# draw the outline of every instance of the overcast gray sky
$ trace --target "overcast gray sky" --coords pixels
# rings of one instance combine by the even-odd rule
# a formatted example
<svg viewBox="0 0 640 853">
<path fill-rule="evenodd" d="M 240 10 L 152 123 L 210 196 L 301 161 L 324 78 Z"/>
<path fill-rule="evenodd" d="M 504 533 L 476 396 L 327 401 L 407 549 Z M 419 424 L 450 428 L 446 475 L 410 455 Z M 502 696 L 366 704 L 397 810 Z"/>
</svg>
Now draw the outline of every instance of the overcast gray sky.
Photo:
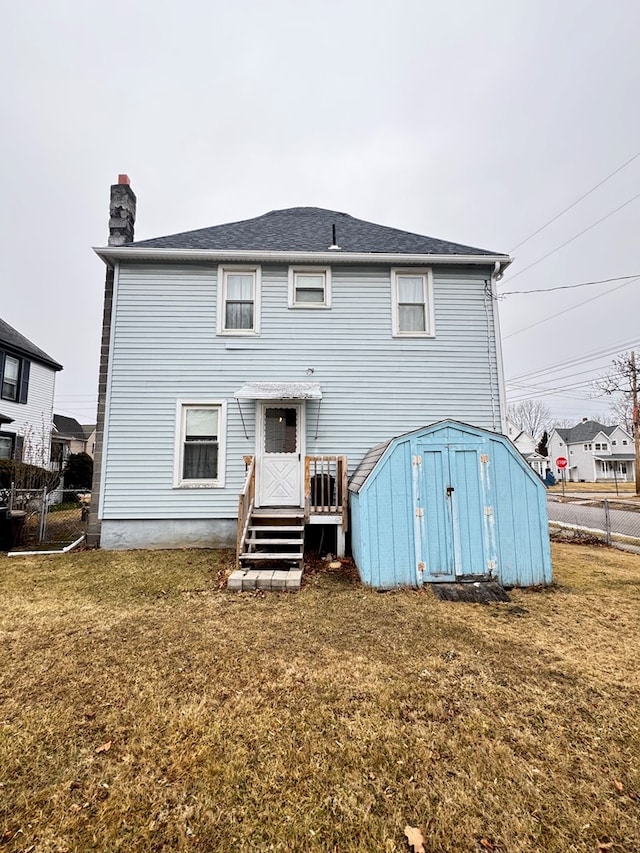
<svg viewBox="0 0 640 853">
<path fill-rule="evenodd" d="M 640 151 L 640 4 L 632 0 L 610 2 L 486 0 L 479 2 L 288 0 L 182 0 L 43 1 L 2 4 L 1 109 L 0 316 L 65 365 L 57 384 L 56 410 L 85 422 L 94 421 L 104 268 L 90 247 L 106 243 L 109 186 L 121 171 L 130 175 L 138 200 L 137 239 L 252 217 L 273 209 L 302 205 L 327 207 L 380 223 L 494 250 L 507 251 Z M 512 399 L 530 395 L 532 385 L 554 387 L 590 379 L 582 370 L 607 366 L 613 350 L 631 341 L 640 344 L 640 282 L 616 282 L 571 290 L 506 297 L 500 308 L 507 379 L 601 351 L 602 358 L 518 381 Z M 513 253 L 516 259 L 500 288 L 504 291 L 547 288 L 640 273 L 639 198 L 530 270 L 517 273 L 640 193 L 640 156 L 571 211 Z M 576 419 L 606 409 L 606 402 L 588 399 L 588 387 L 545 399 L 558 417 Z"/>
</svg>

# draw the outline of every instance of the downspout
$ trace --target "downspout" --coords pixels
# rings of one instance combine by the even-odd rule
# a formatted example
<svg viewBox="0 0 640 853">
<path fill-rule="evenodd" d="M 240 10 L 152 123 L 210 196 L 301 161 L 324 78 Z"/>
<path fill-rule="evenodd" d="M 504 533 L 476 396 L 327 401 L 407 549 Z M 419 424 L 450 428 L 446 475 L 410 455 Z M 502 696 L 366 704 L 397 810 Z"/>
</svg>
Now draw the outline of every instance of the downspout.
<svg viewBox="0 0 640 853">
<path fill-rule="evenodd" d="M 491 290 L 493 311 L 493 325 L 494 327 L 498 383 L 501 433 L 506 434 L 507 428 L 506 422 L 507 418 L 507 408 L 502 346 L 498 305 L 497 282 L 501 280 L 503 276 L 502 263 L 496 260 L 491 278 L 491 282 L 490 286 Z"/>
</svg>

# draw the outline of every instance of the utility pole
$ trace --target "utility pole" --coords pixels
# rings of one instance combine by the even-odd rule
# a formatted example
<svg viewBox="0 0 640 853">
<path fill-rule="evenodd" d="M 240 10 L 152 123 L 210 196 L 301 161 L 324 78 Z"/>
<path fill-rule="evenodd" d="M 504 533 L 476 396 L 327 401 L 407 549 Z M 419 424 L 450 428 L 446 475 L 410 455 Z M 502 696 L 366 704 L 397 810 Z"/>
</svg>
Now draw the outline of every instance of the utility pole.
<svg viewBox="0 0 640 853">
<path fill-rule="evenodd" d="M 632 412 L 635 456 L 635 487 L 636 495 L 640 497 L 640 430 L 639 417 L 638 394 L 638 382 L 635 355 L 635 351 L 632 351 L 630 356 L 632 404 Z"/>
</svg>

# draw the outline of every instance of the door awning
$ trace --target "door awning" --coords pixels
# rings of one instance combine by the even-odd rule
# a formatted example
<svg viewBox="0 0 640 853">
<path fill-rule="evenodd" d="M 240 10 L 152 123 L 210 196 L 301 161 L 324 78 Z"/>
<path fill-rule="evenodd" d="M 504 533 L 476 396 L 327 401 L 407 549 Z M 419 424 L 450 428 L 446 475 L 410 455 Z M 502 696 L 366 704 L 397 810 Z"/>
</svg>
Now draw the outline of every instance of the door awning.
<svg viewBox="0 0 640 853">
<path fill-rule="evenodd" d="M 322 399 L 321 387 L 319 383 L 303 382 L 250 382 L 242 385 L 234 394 L 235 399 L 272 400 L 302 400 L 311 399 L 318 400 Z"/>
</svg>

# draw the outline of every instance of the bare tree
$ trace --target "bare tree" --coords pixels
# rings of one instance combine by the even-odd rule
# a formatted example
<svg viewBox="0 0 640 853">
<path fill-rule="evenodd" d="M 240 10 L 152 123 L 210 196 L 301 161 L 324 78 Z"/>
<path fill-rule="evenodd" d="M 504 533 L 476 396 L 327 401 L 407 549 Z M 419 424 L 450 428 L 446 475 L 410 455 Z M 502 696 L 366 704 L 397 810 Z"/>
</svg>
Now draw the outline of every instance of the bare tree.
<svg viewBox="0 0 640 853">
<path fill-rule="evenodd" d="M 604 394 L 611 396 L 615 396 L 616 400 L 623 399 L 631 407 L 633 432 L 635 451 L 635 474 L 636 494 L 640 496 L 640 431 L 638 409 L 638 375 L 635 352 L 631 351 L 612 360 L 613 367 L 603 378 L 595 383 L 596 387 Z"/>
<path fill-rule="evenodd" d="M 510 421 L 516 425 L 520 430 L 528 432 L 531 436 L 537 439 L 541 436 L 545 429 L 550 428 L 551 422 L 551 413 L 549 408 L 546 404 L 539 400 L 524 400 L 524 401 L 508 406 L 507 415 Z"/>
<path fill-rule="evenodd" d="M 631 435 L 633 434 L 633 406 L 630 395 L 622 395 L 613 398 L 610 404 L 610 409 L 613 421 L 617 425 L 619 425 Z"/>
</svg>

